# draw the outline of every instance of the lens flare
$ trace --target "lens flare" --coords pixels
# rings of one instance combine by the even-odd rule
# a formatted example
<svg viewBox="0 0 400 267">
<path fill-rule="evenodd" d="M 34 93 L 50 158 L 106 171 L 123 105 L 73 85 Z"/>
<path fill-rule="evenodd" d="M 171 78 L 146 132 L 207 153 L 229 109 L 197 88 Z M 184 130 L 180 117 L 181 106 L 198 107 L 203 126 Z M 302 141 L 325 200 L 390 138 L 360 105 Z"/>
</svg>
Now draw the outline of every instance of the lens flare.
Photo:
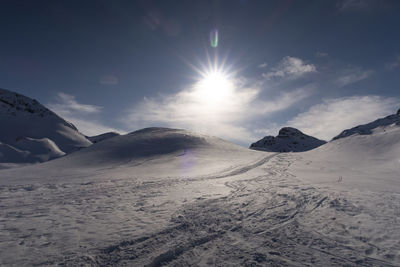
<svg viewBox="0 0 400 267">
<path fill-rule="evenodd" d="M 211 47 L 216 48 L 218 47 L 218 31 L 217 29 L 213 29 L 212 31 L 211 29 L 210 36 L 210 43 Z"/>
</svg>

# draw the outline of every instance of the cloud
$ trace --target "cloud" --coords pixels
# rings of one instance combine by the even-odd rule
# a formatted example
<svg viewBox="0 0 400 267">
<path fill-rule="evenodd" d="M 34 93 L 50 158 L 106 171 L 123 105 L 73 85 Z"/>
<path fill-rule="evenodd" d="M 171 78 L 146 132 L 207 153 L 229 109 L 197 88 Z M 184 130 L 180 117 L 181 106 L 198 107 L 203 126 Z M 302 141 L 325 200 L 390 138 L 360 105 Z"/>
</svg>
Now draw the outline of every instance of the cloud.
<svg viewBox="0 0 400 267">
<path fill-rule="evenodd" d="M 107 126 L 97 120 L 95 116 L 100 114 L 102 107 L 95 105 L 83 104 L 78 102 L 74 96 L 60 92 L 55 99 L 54 103 L 47 104 L 48 108 L 63 118 L 73 123 L 79 130 L 79 131 L 88 136 L 100 134 L 105 132 L 114 131 L 124 133 L 124 131 Z"/>
<path fill-rule="evenodd" d="M 126 131 L 107 126 L 98 121 L 92 119 L 76 118 L 78 117 L 68 116 L 63 118 L 74 124 L 80 132 L 88 136 L 92 136 L 108 132 L 117 132 L 121 134 L 125 134 L 127 132 Z"/>
<path fill-rule="evenodd" d="M 60 93 L 57 94 L 56 103 L 52 103 L 48 104 L 49 108 L 58 114 L 62 116 L 73 114 L 74 112 L 85 113 L 85 114 L 98 113 L 102 110 L 100 106 L 93 105 L 83 104 L 77 102 L 74 96 L 60 92 Z"/>
<path fill-rule="evenodd" d="M 295 127 L 308 134 L 327 140 L 331 139 L 346 129 L 370 122 L 380 117 L 395 113 L 395 107 L 398 107 L 400 103 L 399 99 L 394 98 L 390 98 L 372 95 L 368 95 L 366 96 L 357 96 L 347 97 L 325 100 L 320 104 L 314 105 L 307 111 L 296 116 L 287 123 L 289 126 Z"/>
<path fill-rule="evenodd" d="M 392 62 L 385 64 L 386 69 L 391 70 L 398 68 L 400 65 L 400 55 L 396 55 L 395 59 Z"/>
<path fill-rule="evenodd" d="M 258 65 L 259 68 L 264 68 L 268 66 L 269 65 L 265 62 L 263 63 Z"/>
<path fill-rule="evenodd" d="M 102 77 L 99 81 L 100 84 L 105 85 L 117 85 L 119 83 L 119 79 L 115 76 L 111 75 L 106 75 Z"/>
<path fill-rule="evenodd" d="M 328 53 L 322 52 L 317 52 L 316 51 L 315 56 L 319 58 L 327 57 L 330 55 Z"/>
<path fill-rule="evenodd" d="M 335 83 L 340 86 L 345 86 L 362 80 L 366 79 L 371 76 L 375 72 L 372 70 L 365 70 L 359 67 L 351 67 L 343 70 L 338 73 L 338 77 L 336 79 Z"/>
<path fill-rule="evenodd" d="M 373 1 L 374 0 L 341 0 L 337 2 L 337 6 L 339 10 L 343 11 L 348 10 L 356 10 L 365 9 L 369 7 Z"/>
<path fill-rule="evenodd" d="M 295 89 L 291 91 L 281 93 L 278 97 L 275 98 L 268 101 L 263 101 L 259 100 L 252 104 L 254 113 L 269 114 L 280 111 L 285 110 L 291 107 L 296 103 L 310 96 L 314 90 L 314 85 L 311 84 L 306 86 Z"/>
<path fill-rule="evenodd" d="M 248 142 L 255 139 L 255 135 L 248 126 L 251 121 L 260 116 L 267 117 L 272 115 L 273 113 L 287 109 L 296 103 L 307 97 L 311 94 L 311 88 L 301 88 L 286 92 L 281 93 L 267 100 L 260 100 L 261 88 L 254 86 L 246 86 L 241 81 L 233 80 L 230 89 L 224 93 L 218 93 L 219 88 L 215 88 L 210 95 L 204 96 L 202 89 L 197 86 L 190 87 L 175 94 L 159 96 L 152 98 L 145 98 L 133 108 L 128 111 L 123 121 L 128 128 L 139 128 L 153 126 L 161 126 L 187 129 L 203 133 L 217 136 L 237 142 Z"/>
<path fill-rule="evenodd" d="M 311 64 L 307 64 L 302 60 L 298 58 L 294 57 L 287 56 L 282 59 L 282 60 L 278 65 L 277 67 L 273 68 L 270 72 L 263 74 L 263 77 L 270 79 L 276 77 L 293 79 L 298 78 L 304 75 L 309 73 L 316 72 L 316 68 L 315 65 Z"/>
</svg>

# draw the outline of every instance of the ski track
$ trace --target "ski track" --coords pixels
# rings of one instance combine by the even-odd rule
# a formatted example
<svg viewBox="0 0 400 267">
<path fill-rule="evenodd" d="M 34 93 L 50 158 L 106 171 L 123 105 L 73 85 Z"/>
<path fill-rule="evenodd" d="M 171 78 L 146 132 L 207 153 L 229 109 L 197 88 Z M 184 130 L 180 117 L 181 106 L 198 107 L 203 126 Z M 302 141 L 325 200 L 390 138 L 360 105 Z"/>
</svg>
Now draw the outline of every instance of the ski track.
<svg viewBox="0 0 400 267">
<path fill-rule="evenodd" d="M 400 262 L 400 225 L 398 219 L 400 212 L 400 195 L 371 192 L 335 192 L 315 187 L 298 179 L 287 170 L 295 156 L 288 154 L 274 154 L 247 166 L 234 168 L 229 171 L 205 177 L 148 181 L 110 180 L 81 183 L 39 184 L 0 187 L 0 265 L 27 266 L 37 265 L 88 266 L 239 266 L 398 266 Z M 224 191 L 214 190 L 214 183 L 223 183 L 228 190 Z M 187 195 L 182 194 L 186 190 L 191 192 Z"/>
</svg>

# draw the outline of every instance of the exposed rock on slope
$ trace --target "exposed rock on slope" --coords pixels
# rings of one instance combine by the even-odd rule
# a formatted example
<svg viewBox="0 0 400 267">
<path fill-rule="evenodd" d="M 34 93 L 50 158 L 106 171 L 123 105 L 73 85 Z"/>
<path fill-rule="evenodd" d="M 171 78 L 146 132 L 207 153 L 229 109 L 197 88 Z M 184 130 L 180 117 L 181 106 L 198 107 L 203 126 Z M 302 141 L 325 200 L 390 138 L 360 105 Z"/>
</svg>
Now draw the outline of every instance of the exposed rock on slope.
<svg viewBox="0 0 400 267">
<path fill-rule="evenodd" d="M 396 126 L 394 125 L 400 126 L 400 109 L 399 109 L 396 114 L 390 115 L 384 118 L 378 119 L 370 123 L 362 125 L 357 126 L 350 129 L 345 130 L 337 136 L 332 139 L 333 140 L 334 140 L 346 137 L 357 134 L 360 135 L 369 135 L 375 132 L 391 126 Z"/>
<path fill-rule="evenodd" d="M 28 97 L 4 89 L 0 89 L 0 141 L 3 147 L 0 157 L 0 162 L 40 162 L 57 157 L 76 150 L 80 148 L 90 146 L 92 143 L 71 124 L 60 117 L 53 112 L 42 105 L 37 101 Z M 15 154 L 17 150 L 18 157 L 13 156 L 9 153 Z"/>
<path fill-rule="evenodd" d="M 289 127 L 283 127 L 279 132 L 278 136 L 275 137 L 271 136 L 267 136 L 256 142 L 250 145 L 250 149 L 265 151 L 274 152 L 298 152 L 307 151 L 313 149 L 322 145 L 326 143 L 326 141 L 320 140 L 314 137 L 307 135 L 303 133 L 297 129 Z"/>
</svg>

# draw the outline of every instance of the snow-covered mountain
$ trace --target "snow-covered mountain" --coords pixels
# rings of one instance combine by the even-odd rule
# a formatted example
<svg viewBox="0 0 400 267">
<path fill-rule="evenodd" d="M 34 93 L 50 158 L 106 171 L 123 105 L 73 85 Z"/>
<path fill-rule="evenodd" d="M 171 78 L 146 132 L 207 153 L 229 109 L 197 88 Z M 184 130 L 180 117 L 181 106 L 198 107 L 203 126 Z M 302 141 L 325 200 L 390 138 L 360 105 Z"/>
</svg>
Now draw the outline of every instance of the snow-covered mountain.
<svg viewBox="0 0 400 267">
<path fill-rule="evenodd" d="M 153 177 L 190 176 L 229 171 L 235 166 L 242 166 L 265 156 L 265 153 L 253 151 L 218 138 L 194 133 L 186 130 L 153 127 L 140 130 L 127 134 L 112 137 L 58 159 L 34 166 L 19 168 L 24 174 L 19 175 L 22 179 L 33 181 L 48 176 L 51 180 L 76 172 L 83 176 L 95 177 L 98 175 L 102 176 L 111 171 L 113 178 L 131 176 L 134 169 L 134 174 Z M 13 173 L 9 179 L 16 181 L 18 180 Z M 6 175 L 7 171 L 3 171 L 2 175 Z M 14 170 L 10 170 L 11 174 Z"/>
<path fill-rule="evenodd" d="M 303 133 L 299 130 L 294 128 L 288 127 L 283 127 L 279 132 L 278 136 L 266 136 L 260 140 L 250 145 L 250 149 L 265 151 L 274 152 L 298 152 L 307 151 L 313 149 L 322 145 L 326 143 L 326 141 L 320 140 L 314 137 L 307 135 Z"/>
<path fill-rule="evenodd" d="M 324 145 L 314 150 L 302 153 L 301 158 L 305 161 L 299 160 L 294 164 L 298 169 L 307 172 L 304 176 L 316 183 L 326 183 L 327 181 L 337 180 L 339 176 L 346 181 L 347 186 L 352 186 L 372 188 L 384 188 L 387 190 L 394 189 L 394 185 L 399 181 L 400 175 L 400 115 L 398 111 L 397 113 L 374 121 L 368 124 L 360 125 L 350 129 L 345 130 L 331 141 Z"/>
<path fill-rule="evenodd" d="M 87 136 L 85 137 L 93 143 L 97 143 L 112 137 L 119 136 L 119 133 L 113 132 L 109 132 L 101 134 L 94 136 Z"/>
<path fill-rule="evenodd" d="M 4 89 L 0 89 L 0 139 L 1 145 L 0 162 L 41 162 L 64 155 L 83 147 L 87 147 L 92 144 L 86 137 L 77 130 L 75 126 L 61 118 L 53 112 L 42 105 L 38 101 L 14 92 L 9 91 Z"/>
<path fill-rule="evenodd" d="M 384 118 L 381 118 L 367 124 L 357 126 L 350 129 L 345 130 L 337 136 L 332 139 L 335 140 L 342 138 L 348 137 L 354 135 L 370 135 L 374 133 L 378 133 L 394 127 L 395 128 L 396 128 L 400 127 L 400 109 L 399 109 L 396 114 L 390 115 Z"/>
<path fill-rule="evenodd" d="M 75 152 L 45 163 L 0 170 L 1 218 L 3 227 L 0 233 L 0 265 L 9 266 L 56 265 L 73 266 L 294 266 L 299 264 L 313 266 L 400 266 L 399 246 L 400 232 L 396 217 L 400 210 L 399 149 L 399 125 L 392 124 L 373 129 L 370 135 L 353 134 L 330 142 L 313 150 L 301 153 L 270 153 L 246 149 L 220 139 L 183 130 L 160 128 L 148 128 L 124 135 L 112 137 Z"/>
</svg>

